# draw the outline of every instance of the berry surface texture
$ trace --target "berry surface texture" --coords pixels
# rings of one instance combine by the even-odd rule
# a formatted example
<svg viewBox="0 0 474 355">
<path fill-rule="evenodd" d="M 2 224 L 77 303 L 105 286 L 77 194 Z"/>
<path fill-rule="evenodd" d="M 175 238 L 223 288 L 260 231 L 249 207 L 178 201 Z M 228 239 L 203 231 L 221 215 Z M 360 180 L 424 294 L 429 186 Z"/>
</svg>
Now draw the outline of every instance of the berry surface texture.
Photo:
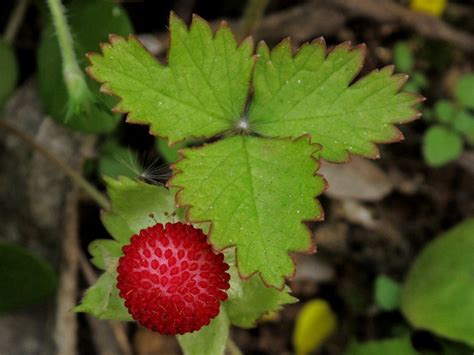
<svg viewBox="0 0 474 355">
<path fill-rule="evenodd" d="M 230 277 L 227 271 L 229 267 L 224 261 L 224 255 L 213 251 L 204 233 L 190 225 L 179 223 L 168 223 L 164 225 L 158 223 L 153 226 L 142 230 L 136 235 L 132 236 L 130 244 L 123 247 L 123 256 L 119 259 L 117 286 L 129 312 L 135 320 L 145 327 L 163 334 L 173 335 L 196 331 L 207 324 L 218 315 L 221 301 L 227 300 L 226 290 L 230 288 L 229 281 Z"/>
</svg>

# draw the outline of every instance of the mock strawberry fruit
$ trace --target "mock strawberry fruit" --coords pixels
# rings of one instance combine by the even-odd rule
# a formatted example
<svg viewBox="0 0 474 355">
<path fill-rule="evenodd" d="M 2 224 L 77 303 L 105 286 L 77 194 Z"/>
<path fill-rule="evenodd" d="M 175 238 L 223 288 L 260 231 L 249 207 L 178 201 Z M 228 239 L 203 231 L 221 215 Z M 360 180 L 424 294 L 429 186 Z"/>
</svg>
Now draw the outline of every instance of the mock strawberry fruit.
<svg viewBox="0 0 474 355">
<path fill-rule="evenodd" d="M 125 300 L 125 304 L 133 318 L 143 326 L 163 334 L 181 334 L 198 330 L 219 314 L 220 302 L 227 299 L 226 291 L 229 287 L 229 274 L 225 272 L 230 267 L 224 261 L 223 253 L 214 253 L 204 233 L 190 225 L 178 223 L 164 225 L 160 224 L 141 230 L 138 235 L 132 236 L 130 244 L 122 248 L 124 254 L 119 260 L 117 284 L 121 297 Z"/>
</svg>

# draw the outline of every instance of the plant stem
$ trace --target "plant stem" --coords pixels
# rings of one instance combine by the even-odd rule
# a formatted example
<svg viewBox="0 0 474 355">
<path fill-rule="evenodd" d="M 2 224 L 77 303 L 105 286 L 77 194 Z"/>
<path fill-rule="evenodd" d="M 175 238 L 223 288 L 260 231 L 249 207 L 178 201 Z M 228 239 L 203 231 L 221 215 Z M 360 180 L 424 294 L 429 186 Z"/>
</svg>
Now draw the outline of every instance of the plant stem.
<svg viewBox="0 0 474 355">
<path fill-rule="evenodd" d="M 240 23 L 239 30 L 239 34 L 241 38 L 243 38 L 253 33 L 257 27 L 260 21 L 263 16 L 265 10 L 269 3 L 269 0 L 247 0 L 247 4 L 245 8 L 243 16 Z"/>
<path fill-rule="evenodd" d="M 90 183 L 79 173 L 73 169 L 64 162 L 55 156 L 42 146 L 37 143 L 33 138 L 9 124 L 4 120 L 0 120 L 0 126 L 12 134 L 38 152 L 55 165 L 77 185 L 83 189 L 103 210 L 110 210 L 110 204 L 106 196 Z"/>
<path fill-rule="evenodd" d="M 238 347 L 230 337 L 229 337 L 227 341 L 226 352 L 230 355 L 242 355 L 242 353 Z"/>
<path fill-rule="evenodd" d="M 89 90 L 83 73 L 78 63 L 74 49 L 72 36 L 65 14 L 65 9 L 60 0 L 47 0 L 48 5 L 52 16 L 54 26 L 57 36 L 61 53 L 62 61 L 63 76 L 69 96 L 69 104 L 70 102 L 69 112 L 75 113 L 86 103 L 92 99 L 92 95 Z"/>
<path fill-rule="evenodd" d="M 14 8 L 12 13 L 9 18 L 5 31 L 3 35 L 3 39 L 10 45 L 14 40 L 22 22 L 27 8 L 28 0 L 19 0 L 16 4 L 15 8 Z"/>
</svg>

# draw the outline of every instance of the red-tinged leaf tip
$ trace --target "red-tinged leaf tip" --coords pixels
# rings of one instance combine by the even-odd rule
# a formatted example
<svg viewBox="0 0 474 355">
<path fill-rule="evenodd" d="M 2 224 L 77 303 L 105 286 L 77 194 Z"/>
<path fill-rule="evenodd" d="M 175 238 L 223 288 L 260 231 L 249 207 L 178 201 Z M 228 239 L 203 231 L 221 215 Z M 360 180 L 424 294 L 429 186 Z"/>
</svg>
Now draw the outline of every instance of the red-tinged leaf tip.
<svg viewBox="0 0 474 355">
<path fill-rule="evenodd" d="M 312 40 L 311 43 L 311 44 L 322 45 L 322 46 L 326 47 L 326 42 L 323 36 L 317 38 Z"/>
</svg>

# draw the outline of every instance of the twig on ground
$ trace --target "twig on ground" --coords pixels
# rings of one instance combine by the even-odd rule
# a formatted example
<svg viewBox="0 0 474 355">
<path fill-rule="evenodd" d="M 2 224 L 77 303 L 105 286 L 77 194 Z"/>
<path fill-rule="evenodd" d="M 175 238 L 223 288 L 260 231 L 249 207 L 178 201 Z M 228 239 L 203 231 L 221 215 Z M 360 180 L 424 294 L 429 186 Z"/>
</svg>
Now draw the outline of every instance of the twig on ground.
<svg viewBox="0 0 474 355">
<path fill-rule="evenodd" d="M 62 256 L 61 271 L 57 296 L 57 306 L 55 330 L 54 337 L 58 354 L 68 354 L 72 355 L 77 354 L 77 323 L 76 314 L 70 310 L 76 305 L 77 285 L 77 276 L 79 261 L 78 229 L 79 231 L 77 204 L 77 187 L 68 194 L 66 201 L 65 228 L 65 234 L 62 245 Z"/>
<path fill-rule="evenodd" d="M 4 120 L 0 120 L 0 128 L 4 129 L 22 141 L 41 154 L 47 159 L 54 164 L 78 186 L 85 190 L 93 200 L 102 208 L 107 211 L 110 207 L 110 204 L 106 196 L 105 196 L 79 173 L 73 169 L 68 165 L 36 142 L 33 138 L 8 123 Z"/>
<path fill-rule="evenodd" d="M 391 0 L 319 0 L 320 3 L 338 8 L 344 11 L 348 17 L 361 16 L 371 18 L 379 22 L 388 23 L 398 23 L 404 27 L 409 28 L 428 38 L 439 39 L 443 40 L 463 49 L 469 51 L 474 51 L 474 36 L 470 34 L 454 28 L 438 18 L 422 13 L 413 11 Z"/>
<path fill-rule="evenodd" d="M 7 43 L 11 44 L 14 40 L 23 21 L 26 11 L 28 3 L 28 0 L 19 0 L 16 4 L 10 16 L 4 33 L 3 38 Z"/>
<path fill-rule="evenodd" d="M 98 350 L 101 354 L 110 354 L 110 349 L 111 345 L 109 336 L 112 335 L 116 346 L 122 355 L 132 355 L 132 350 L 126 331 L 126 325 L 119 322 L 112 321 L 106 322 L 101 322 L 88 315 L 87 319 L 94 332 L 101 333 L 96 335 L 95 338 L 97 344 Z M 83 252 L 79 251 L 79 262 L 81 270 L 88 284 L 93 285 L 97 280 L 97 276 Z M 109 330 L 104 328 L 104 324 L 108 325 Z M 107 352 L 107 344 L 109 348 Z"/>
</svg>

